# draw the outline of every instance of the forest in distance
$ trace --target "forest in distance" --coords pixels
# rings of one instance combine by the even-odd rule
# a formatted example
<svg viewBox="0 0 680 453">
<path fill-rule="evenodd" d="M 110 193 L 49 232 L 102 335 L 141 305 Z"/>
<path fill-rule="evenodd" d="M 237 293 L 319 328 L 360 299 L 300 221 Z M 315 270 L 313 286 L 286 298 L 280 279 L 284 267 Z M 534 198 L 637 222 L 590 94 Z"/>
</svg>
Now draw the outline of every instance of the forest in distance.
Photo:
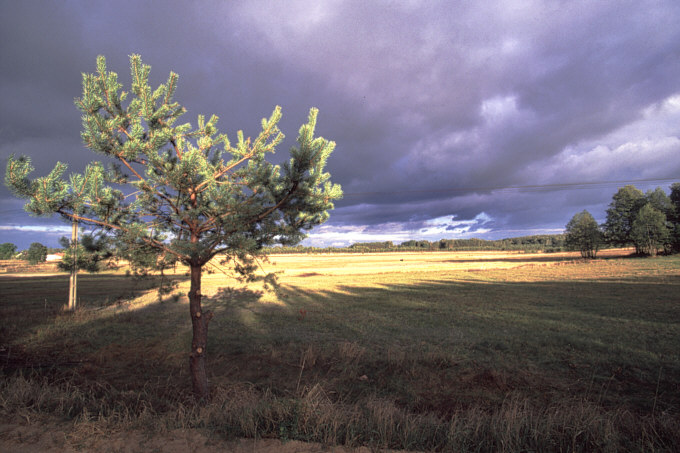
<svg viewBox="0 0 680 453">
<path fill-rule="evenodd" d="M 501 239 L 497 240 L 488 240 L 475 238 L 465 239 L 442 239 L 437 241 L 419 240 L 411 240 L 396 244 L 391 241 L 363 242 L 355 243 L 347 247 L 334 247 L 286 246 L 272 247 L 267 249 L 267 254 L 292 253 L 365 253 L 405 251 L 405 252 L 424 251 L 517 251 L 535 252 L 540 251 L 547 253 L 563 251 L 565 244 L 565 234 L 554 234 L 552 235 L 535 235 Z"/>
</svg>

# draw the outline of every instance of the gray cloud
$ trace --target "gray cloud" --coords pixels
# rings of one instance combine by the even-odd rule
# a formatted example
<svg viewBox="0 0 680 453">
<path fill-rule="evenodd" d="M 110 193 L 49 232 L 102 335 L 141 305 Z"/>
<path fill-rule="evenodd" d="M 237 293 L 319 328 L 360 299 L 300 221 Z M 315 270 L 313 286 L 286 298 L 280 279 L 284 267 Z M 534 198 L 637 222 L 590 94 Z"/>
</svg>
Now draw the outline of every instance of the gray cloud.
<svg viewBox="0 0 680 453">
<path fill-rule="evenodd" d="M 60 158 L 78 169 L 94 157 L 79 141 L 80 119 L 72 99 L 80 95 L 80 73 L 93 71 L 96 54 L 106 54 L 109 66 L 128 84 L 128 55 L 139 52 L 152 67 L 153 83 L 163 82 L 171 69 L 181 75 L 177 97 L 189 110 L 185 120 L 195 122 L 196 115 L 218 113 L 222 130 L 233 136 L 238 128 L 256 135 L 260 117 L 268 116 L 276 104 L 284 106 L 282 128 L 288 137 L 276 158 L 283 159 L 311 105 L 320 108 L 318 132 L 339 144 L 328 165 L 334 180 L 342 184 L 348 196 L 338 204 L 328 226 L 366 231 L 415 231 L 432 220 L 454 215 L 457 222 L 490 216 L 483 226 L 487 235 L 510 236 L 519 231 L 559 229 L 576 212 L 586 207 L 600 218 L 616 186 L 555 191 L 497 190 L 508 187 L 575 182 L 674 178 L 680 173 L 680 28 L 680 5 L 673 1 L 531 2 L 462 3 L 434 2 L 291 1 L 195 2 L 177 0 L 172 2 L 0 1 L 0 156 L 4 161 L 11 152 L 32 155 L 41 175 Z M 32 220 L 17 212 L 5 188 L 0 190 L 4 224 L 29 224 Z M 461 232 L 455 221 L 449 231 Z"/>
</svg>

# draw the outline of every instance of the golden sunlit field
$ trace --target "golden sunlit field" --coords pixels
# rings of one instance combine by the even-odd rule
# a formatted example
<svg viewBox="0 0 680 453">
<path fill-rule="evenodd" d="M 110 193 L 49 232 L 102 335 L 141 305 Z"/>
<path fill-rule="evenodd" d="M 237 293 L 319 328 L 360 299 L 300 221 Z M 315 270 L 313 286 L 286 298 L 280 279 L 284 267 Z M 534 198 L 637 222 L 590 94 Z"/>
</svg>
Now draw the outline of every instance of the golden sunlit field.
<svg viewBox="0 0 680 453">
<path fill-rule="evenodd" d="M 0 273 L 0 364 L 4 378 L 0 388 L 0 444 L 22 449 L 31 437 L 41 449 L 95 448 L 101 451 L 169 451 L 168 439 L 181 439 L 195 451 L 216 451 L 232 438 L 260 439 L 262 448 L 318 451 L 325 445 L 431 451 L 679 451 L 680 440 L 680 255 L 647 259 L 629 257 L 630 250 L 601 251 L 596 261 L 584 261 L 574 253 L 539 254 L 478 252 L 273 255 L 262 264 L 262 273 L 275 273 L 279 284 L 265 288 L 261 282 L 239 283 L 217 265 L 203 275 L 204 304 L 216 314 L 209 327 L 208 367 L 213 398 L 202 407 L 191 399 L 187 357 L 192 330 L 187 305 L 188 278 L 183 267 L 167 273 L 162 283 L 172 291 L 158 298 L 159 277 L 126 277 L 124 269 L 79 277 L 79 311 L 64 312 L 69 276 L 45 273 Z M 123 431 L 132 444 L 122 447 L 105 439 L 120 439 Z M 292 440 L 316 443 L 305 447 Z M 285 442 L 272 446 L 268 438 Z"/>
</svg>

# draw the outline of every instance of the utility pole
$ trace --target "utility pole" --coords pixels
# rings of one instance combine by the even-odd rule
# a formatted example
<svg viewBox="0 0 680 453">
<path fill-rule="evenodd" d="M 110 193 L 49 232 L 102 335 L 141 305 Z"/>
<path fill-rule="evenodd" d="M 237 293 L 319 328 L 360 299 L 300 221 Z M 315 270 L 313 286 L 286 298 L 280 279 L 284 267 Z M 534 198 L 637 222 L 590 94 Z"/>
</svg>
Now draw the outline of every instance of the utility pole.
<svg viewBox="0 0 680 453">
<path fill-rule="evenodd" d="M 77 254 L 78 232 L 78 222 L 73 218 L 72 227 L 71 243 L 72 251 L 72 266 L 69 285 L 69 294 L 68 309 L 73 312 L 76 308 L 77 280 Z"/>
</svg>

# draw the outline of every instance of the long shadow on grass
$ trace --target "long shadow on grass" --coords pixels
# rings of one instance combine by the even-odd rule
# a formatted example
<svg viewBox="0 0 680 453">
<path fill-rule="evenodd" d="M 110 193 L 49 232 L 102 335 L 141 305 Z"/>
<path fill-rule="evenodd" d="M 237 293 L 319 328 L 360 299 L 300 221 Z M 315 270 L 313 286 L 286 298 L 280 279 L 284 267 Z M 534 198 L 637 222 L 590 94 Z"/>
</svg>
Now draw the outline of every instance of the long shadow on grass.
<svg viewBox="0 0 680 453">
<path fill-rule="evenodd" d="M 680 288 L 679 276 L 587 281 L 496 282 L 473 280 L 431 281 L 414 284 L 385 284 L 377 287 L 343 286 L 313 291 L 303 286 L 283 285 L 277 289 L 278 303 L 262 303 L 260 292 L 224 287 L 204 303 L 217 314 L 209 329 L 209 371 L 213 385 L 247 382 L 264 391 L 291 396 L 319 384 L 332 399 L 351 403 L 371 395 L 391 400 L 412 411 L 448 416 L 467 403 L 499 404 L 511 394 L 544 400 L 571 398 L 577 394 L 599 403 L 641 411 L 676 411 L 680 401 L 680 306 L 676 303 Z M 154 393 L 185 394 L 189 385 L 187 356 L 191 331 L 187 304 L 169 301 L 149 304 L 134 310 L 82 311 L 74 315 L 54 311 L 50 318 L 5 341 L 3 349 L 14 348 L 34 373 L 56 380 L 71 378 L 79 385 L 120 389 L 126 391 L 153 388 Z M 14 298 L 2 328 L 39 310 L 39 304 L 22 311 L 20 300 Z M 16 368 L 4 366 L 5 373 L 16 372 Z M 38 286 L 42 279 L 23 281 Z"/>
<path fill-rule="evenodd" d="M 153 302 L 157 297 L 161 277 L 135 277 L 101 274 L 95 275 L 85 274 L 78 277 L 78 309 L 74 314 L 64 310 L 68 295 L 68 275 L 40 276 L 0 276 L 0 292 L 3 296 L 0 305 L 0 367 L 4 373 L 31 372 L 61 377 L 65 374 L 79 374 L 84 379 L 126 379 L 135 375 L 140 370 L 152 370 L 155 364 L 164 360 L 154 357 L 153 345 L 166 341 L 161 334 L 161 329 L 168 328 L 167 321 L 176 322 L 171 318 L 167 318 L 162 314 L 177 308 L 171 304 L 150 304 L 138 314 L 130 309 L 129 301 L 144 295 Z M 163 279 L 165 287 L 171 287 L 187 277 L 167 274 Z"/>
<path fill-rule="evenodd" d="M 384 285 L 380 287 L 338 287 L 332 290 L 311 291 L 303 286 L 283 286 L 278 293 L 283 305 L 262 304 L 259 293 L 226 291 L 211 302 L 218 315 L 210 331 L 214 380 L 246 381 L 284 395 L 324 381 L 346 398 L 360 399 L 366 392 L 389 396 L 410 407 L 448 411 L 455 409 L 450 400 L 467 401 L 484 397 L 497 402 L 513 392 L 564 395 L 582 391 L 586 397 L 614 402 L 618 397 L 647 408 L 662 400 L 669 404 L 678 369 L 678 306 L 672 303 L 679 281 L 651 277 L 643 279 L 624 279 L 577 282 L 492 283 L 475 281 L 434 281 L 418 284 Z"/>
<path fill-rule="evenodd" d="M 59 308 L 67 302 L 69 289 L 69 274 L 60 275 L 32 276 L 14 275 L 0 275 L 0 291 L 2 295 L 2 308 L 18 306 L 24 309 L 29 308 Z M 117 300 L 130 299 L 138 296 L 142 293 L 158 286 L 161 276 L 137 277 L 133 276 L 98 274 L 80 274 L 78 278 L 78 299 L 82 306 L 89 307 L 107 305 Z M 181 281 L 187 277 L 178 275 L 165 275 L 165 282 Z"/>
</svg>

